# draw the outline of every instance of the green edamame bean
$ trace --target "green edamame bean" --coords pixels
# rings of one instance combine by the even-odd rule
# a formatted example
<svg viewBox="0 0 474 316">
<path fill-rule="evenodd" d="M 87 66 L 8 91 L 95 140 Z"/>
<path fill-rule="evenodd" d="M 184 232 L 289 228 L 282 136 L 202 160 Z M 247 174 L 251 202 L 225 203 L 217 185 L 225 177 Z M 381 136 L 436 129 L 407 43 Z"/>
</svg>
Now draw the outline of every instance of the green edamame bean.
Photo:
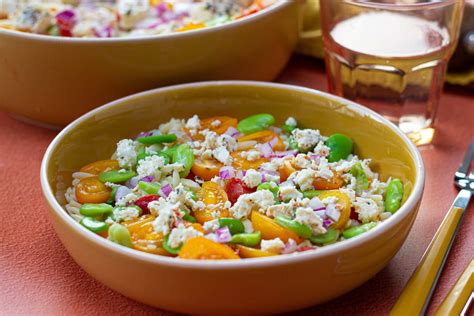
<svg viewBox="0 0 474 316">
<path fill-rule="evenodd" d="M 330 152 L 328 158 L 328 162 L 335 162 L 340 160 L 345 159 L 352 153 L 353 149 L 353 141 L 348 137 L 342 134 L 337 133 L 330 136 L 326 141 L 326 146 L 329 146 Z"/>
<path fill-rule="evenodd" d="M 110 205 L 114 205 L 115 203 L 115 196 L 118 188 L 117 186 L 113 186 L 109 198 L 106 202 L 106 203 Z"/>
<path fill-rule="evenodd" d="M 244 233 L 233 235 L 231 240 L 230 243 L 239 244 L 243 244 L 241 245 L 252 247 L 258 245 L 261 239 L 261 234 L 258 230 L 258 232 L 250 233 Z"/>
<path fill-rule="evenodd" d="M 154 156 L 158 156 L 163 157 L 164 161 L 164 165 L 169 164 L 170 160 L 170 156 L 164 152 L 159 152 L 155 154 L 151 153 L 142 152 L 137 155 L 137 164 L 142 160 L 146 158 L 147 157 Z"/>
<path fill-rule="evenodd" d="M 126 247 L 132 248 L 132 243 L 130 233 L 128 229 L 120 224 L 115 223 L 109 227 L 108 234 L 108 239 L 111 241 Z"/>
<path fill-rule="evenodd" d="M 272 192 L 276 201 L 278 201 L 279 186 L 277 185 L 273 182 L 264 182 L 266 183 L 261 183 L 261 184 L 257 186 L 257 191 L 260 190 L 267 190 Z"/>
<path fill-rule="evenodd" d="M 363 233 L 368 231 L 373 228 L 377 225 L 375 222 L 368 222 L 370 223 L 363 224 L 359 226 L 355 226 L 348 229 L 343 232 L 343 237 L 347 239 L 349 239 L 359 235 Z"/>
<path fill-rule="evenodd" d="M 278 216 L 274 219 L 279 225 L 289 229 L 296 233 L 299 236 L 304 238 L 308 238 L 312 236 L 312 232 L 311 228 L 306 225 L 300 223 L 296 221 L 283 216 Z"/>
<path fill-rule="evenodd" d="M 368 183 L 368 179 L 360 162 L 358 162 L 350 169 L 350 174 L 356 178 L 356 192 L 360 193 L 361 192 L 368 189 L 369 185 Z"/>
<path fill-rule="evenodd" d="M 303 192 L 302 193 L 304 198 L 308 198 L 311 199 L 320 195 L 323 190 L 308 190 Z"/>
<path fill-rule="evenodd" d="M 339 237 L 339 233 L 336 229 L 329 228 L 326 233 L 318 235 L 314 235 L 309 238 L 310 241 L 315 244 L 322 245 L 329 244 L 335 242 Z"/>
<path fill-rule="evenodd" d="M 228 227 L 230 232 L 232 235 L 237 234 L 243 233 L 245 232 L 245 228 L 242 222 L 239 220 L 231 218 L 219 218 L 218 221 L 220 227 Z"/>
<path fill-rule="evenodd" d="M 174 134 L 164 134 L 162 135 L 157 135 L 142 137 L 137 139 L 137 141 L 143 144 L 148 145 L 163 143 L 172 143 L 176 141 L 178 137 Z"/>
<path fill-rule="evenodd" d="M 148 194 L 152 194 L 157 195 L 159 192 L 161 188 L 161 186 L 159 183 L 153 182 L 148 182 L 140 181 L 138 184 L 139 189 L 147 193 Z"/>
<path fill-rule="evenodd" d="M 291 133 L 295 128 L 296 130 L 296 126 L 285 124 L 282 125 L 282 130 L 287 133 L 290 134 L 291 134 Z"/>
<path fill-rule="evenodd" d="M 132 171 L 127 171 L 114 170 L 110 171 L 102 172 L 99 176 L 99 180 L 105 183 L 107 182 L 114 183 L 123 183 L 137 175 L 136 174 L 136 173 Z"/>
<path fill-rule="evenodd" d="M 238 131 L 246 135 L 254 133 L 263 130 L 267 129 L 274 124 L 275 120 L 273 116 L 269 114 L 256 114 L 243 119 L 238 123 L 237 127 Z"/>
<path fill-rule="evenodd" d="M 186 214 L 183 216 L 183 220 L 193 223 L 196 223 L 197 221 L 195 217 L 191 216 L 189 211 L 187 210 L 181 210 Z"/>
<path fill-rule="evenodd" d="M 299 152 L 299 148 L 298 145 L 296 141 L 293 137 L 290 137 L 288 140 L 288 149 L 293 150 L 298 150 Z"/>
<path fill-rule="evenodd" d="M 85 216 L 92 217 L 100 216 L 108 213 L 112 212 L 113 208 L 111 205 L 105 203 L 102 203 L 98 204 L 83 204 L 80 209 L 80 214 Z"/>
<path fill-rule="evenodd" d="M 85 216 L 80 222 L 80 224 L 89 230 L 95 233 L 101 233 L 107 230 L 108 226 L 105 222 L 97 220 L 95 218 Z"/>
<path fill-rule="evenodd" d="M 169 245 L 169 235 L 166 235 L 164 239 L 162 244 L 163 248 L 164 249 L 171 254 L 176 255 L 178 255 L 180 250 L 181 250 L 182 246 L 182 244 L 181 244 L 177 247 L 174 248 Z"/>
<path fill-rule="evenodd" d="M 391 212 L 392 214 L 396 212 L 401 206 L 401 202 L 404 194 L 404 189 L 402 181 L 399 179 L 392 179 L 389 183 L 386 190 L 385 203 L 385 207 L 386 211 Z"/>
<path fill-rule="evenodd" d="M 194 154 L 192 149 L 189 145 L 185 144 L 182 144 L 177 146 L 176 150 L 173 152 L 172 157 L 172 162 L 175 163 L 180 163 L 184 165 L 184 169 L 181 173 L 180 171 L 180 176 L 184 178 L 185 177 L 189 174 L 191 168 L 194 162 Z"/>
</svg>

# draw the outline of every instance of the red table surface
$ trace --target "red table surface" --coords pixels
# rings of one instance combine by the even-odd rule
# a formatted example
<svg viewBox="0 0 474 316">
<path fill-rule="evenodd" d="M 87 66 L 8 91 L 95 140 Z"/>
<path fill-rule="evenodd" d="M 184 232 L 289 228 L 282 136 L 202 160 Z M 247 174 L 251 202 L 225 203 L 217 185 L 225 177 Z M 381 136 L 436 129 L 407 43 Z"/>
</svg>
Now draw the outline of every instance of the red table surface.
<svg viewBox="0 0 474 316">
<path fill-rule="evenodd" d="M 133 301 L 109 289 L 96 281 L 87 274 L 73 261 L 59 241 L 47 217 L 47 208 L 42 196 L 39 177 L 40 163 L 46 148 L 57 132 L 25 124 L 13 119 L 5 113 L 0 113 L 0 234 L 0 314 L 102 314 L 135 314 L 139 315 L 170 314 Z M 433 144 L 420 148 L 426 168 L 426 187 L 418 217 L 406 242 L 390 264 L 371 280 L 349 293 L 328 303 L 300 311 L 294 314 L 378 315 L 387 314 L 401 292 L 457 193 L 452 181 L 454 172 L 462 159 L 464 151 L 474 134 L 474 91 L 465 91 L 449 88 L 442 96 L 436 135 Z M 471 204 L 461 227 L 433 298 L 428 314 L 432 314 L 474 255 L 474 208 Z M 295 55 L 277 81 L 326 91 L 326 83 L 322 62 Z"/>
</svg>

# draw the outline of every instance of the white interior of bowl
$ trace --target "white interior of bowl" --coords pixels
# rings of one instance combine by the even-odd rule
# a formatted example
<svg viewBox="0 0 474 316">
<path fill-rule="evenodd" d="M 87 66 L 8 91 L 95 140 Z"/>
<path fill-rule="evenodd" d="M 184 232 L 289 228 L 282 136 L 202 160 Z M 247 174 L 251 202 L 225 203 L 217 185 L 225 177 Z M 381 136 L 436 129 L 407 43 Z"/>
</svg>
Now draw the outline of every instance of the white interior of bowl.
<svg viewBox="0 0 474 316">
<path fill-rule="evenodd" d="M 65 225 L 69 225 L 75 231 L 101 246 L 106 250 L 120 253 L 124 255 L 159 264 L 183 267 L 190 267 L 206 269 L 230 269 L 247 268 L 251 266 L 281 265 L 289 262 L 310 260 L 327 255 L 351 249 L 376 238 L 392 227 L 399 224 L 410 212 L 414 212 L 423 192 L 425 175 L 423 162 L 417 147 L 396 126 L 375 112 L 358 104 L 330 94 L 308 88 L 274 83 L 243 81 L 212 81 L 178 85 L 151 90 L 126 97 L 112 102 L 95 109 L 79 118 L 67 126 L 50 144 L 44 156 L 41 167 L 41 184 L 44 196 Z M 70 133 L 82 122 L 101 113 L 105 109 L 120 107 L 123 102 L 132 99 L 171 90 L 203 87 L 215 85 L 230 85 L 260 87 L 273 87 L 287 90 L 293 92 L 302 92 L 324 97 L 346 105 L 349 110 L 365 115 L 388 126 L 392 130 L 406 143 L 414 162 L 416 174 L 416 179 L 411 194 L 399 210 L 392 216 L 380 225 L 356 238 L 350 239 L 320 248 L 315 251 L 310 251 L 287 255 L 239 260 L 184 260 L 151 254 L 121 246 L 91 232 L 71 218 L 56 199 L 49 183 L 47 174 L 48 164 L 55 149 L 66 134 Z"/>
</svg>

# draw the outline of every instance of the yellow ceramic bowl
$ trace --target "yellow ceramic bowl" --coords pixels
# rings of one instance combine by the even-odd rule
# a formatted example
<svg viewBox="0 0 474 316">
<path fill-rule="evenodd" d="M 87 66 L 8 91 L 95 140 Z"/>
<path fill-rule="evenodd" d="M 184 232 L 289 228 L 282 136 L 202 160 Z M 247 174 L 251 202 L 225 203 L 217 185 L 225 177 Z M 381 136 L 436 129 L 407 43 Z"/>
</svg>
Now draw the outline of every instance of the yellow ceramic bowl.
<svg viewBox="0 0 474 316">
<path fill-rule="evenodd" d="M 209 80 L 237 79 L 270 81 L 276 77 L 286 63 L 297 42 L 301 23 L 300 18 L 303 0 L 282 0 L 274 5 L 253 15 L 221 26 L 154 37 L 93 39 L 51 37 L 0 29 L 0 108 L 26 120 L 53 126 L 63 126 L 95 107 L 130 94 L 166 85 L 187 82 Z"/>
<path fill-rule="evenodd" d="M 280 312 L 298 309 L 330 300 L 359 286 L 385 267 L 402 245 L 414 221 L 422 194 L 424 182 L 424 169 L 420 155 L 415 146 L 392 124 L 374 112 L 347 100 L 314 90 L 286 85 L 239 81 L 219 81 L 172 86 L 130 96 L 91 111 L 68 126 L 57 136 L 48 149 L 43 160 L 41 174 L 42 189 L 49 205 L 52 223 L 63 244 L 77 263 L 93 277 L 120 293 L 141 302 L 168 310 L 186 313 L 242 314 Z M 304 126 L 319 128 L 323 134 L 342 132 L 354 139 L 356 153 L 363 157 L 373 157 L 372 167 L 386 179 L 390 174 L 412 184 L 412 191 L 408 199 L 397 213 L 381 225 L 359 237 L 305 253 L 235 261 L 208 261 L 182 260 L 149 254 L 120 246 L 92 233 L 76 223 L 62 208 L 64 189 L 70 185 L 71 172 L 92 161 L 109 157 L 113 153 L 117 140 L 154 128 L 173 117 L 186 118 L 196 114 L 202 117 L 217 115 L 228 115 L 240 118 L 260 112 L 273 113 L 279 125 L 291 114 Z"/>
</svg>

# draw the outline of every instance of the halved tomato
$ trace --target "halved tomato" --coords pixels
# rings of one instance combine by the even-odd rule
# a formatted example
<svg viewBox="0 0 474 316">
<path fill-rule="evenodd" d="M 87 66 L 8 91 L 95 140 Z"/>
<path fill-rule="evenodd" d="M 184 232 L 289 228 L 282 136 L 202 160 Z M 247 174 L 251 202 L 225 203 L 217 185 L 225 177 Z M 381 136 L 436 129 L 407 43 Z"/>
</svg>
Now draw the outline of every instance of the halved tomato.
<svg viewBox="0 0 474 316">
<path fill-rule="evenodd" d="M 110 196 L 111 189 L 103 183 L 95 176 L 93 177 L 89 177 L 81 179 L 79 183 L 76 187 L 75 192 L 76 197 L 79 203 L 103 203 L 107 201 Z"/>
<path fill-rule="evenodd" d="M 290 238 L 294 240 L 298 243 L 301 243 L 301 238 L 297 234 L 290 230 L 279 225 L 275 221 L 268 217 L 254 210 L 251 214 L 251 221 L 253 225 L 254 230 L 261 232 L 262 239 L 272 240 L 271 239 L 279 238 L 286 243 Z"/>
<path fill-rule="evenodd" d="M 320 200 L 324 200 L 325 198 L 332 197 L 336 197 L 341 207 L 340 215 L 338 221 L 329 226 L 335 229 L 339 229 L 345 227 L 346 224 L 350 217 L 351 211 L 351 203 L 349 197 L 344 193 L 337 190 L 332 190 L 330 191 L 325 191 L 320 193 L 318 197 Z"/>
<path fill-rule="evenodd" d="M 288 178 L 292 173 L 296 171 L 296 169 L 292 166 L 290 161 L 286 160 L 283 162 L 283 166 L 279 168 L 280 178 L 282 182 L 287 180 Z"/>
<path fill-rule="evenodd" d="M 219 171 L 222 166 L 223 168 L 223 164 L 213 159 L 205 159 L 195 158 L 193 166 L 191 168 L 192 173 L 206 181 L 210 180 L 214 177 L 219 175 Z"/>
<path fill-rule="evenodd" d="M 247 158 L 241 156 L 241 152 L 234 152 L 230 155 L 233 159 L 232 165 L 235 169 L 240 170 L 244 170 L 253 169 L 257 170 L 262 164 L 269 161 L 269 159 L 265 158 L 258 158 L 257 160 L 251 161 L 247 160 Z"/>
<path fill-rule="evenodd" d="M 272 141 L 276 137 L 277 141 L 275 145 L 273 145 L 273 149 L 276 151 L 284 151 L 286 147 L 283 141 L 276 132 L 269 130 L 264 130 L 258 132 L 243 136 L 239 138 L 238 137 L 238 142 L 255 141 L 259 143 L 266 143 Z"/>
<path fill-rule="evenodd" d="M 256 258 L 261 257 L 276 256 L 277 254 L 253 248 L 240 245 L 238 245 L 237 248 L 239 251 L 239 256 L 243 258 Z"/>
<path fill-rule="evenodd" d="M 120 169 L 119 164 L 117 160 L 101 160 L 89 164 L 82 167 L 80 170 L 82 172 L 98 175 L 103 172 L 111 171 L 114 170 L 118 170 Z"/>
<path fill-rule="evenodd" d="M 336 175 L 330 179 L 328 179 L 320 177 L 316 177 L 313 181 L 313 186 L 318 190 L 333 190 L 338 189 L 344 185 L 344 180 L 338 175 Z"/>
<path fill-rule="evenodd" d="M 197 196 L 199 200 L 203 202 L 207 205 L 223 204 L 228 201 L 227 195 L 223 188 L 218 184 L 209 180 L 208 182 L 204 182 L 201 189 L 197 191 Z M 197 221 L 202 224 L 206 222 L 214 219 L 213 213 L 217 212 L 219 213 L 218 217 L 229 217 L 229 211 L 223 208 L 215 210 L 206 208 L 207 209 L 192 211 Z"/>
<path fill-rule="evenodd" d="M 179 253 L 179 257 L 185 259 L 197 259 L 204 260 L 209 259 L 213 260 L 232 259 L 240 259 L 231 248 L 225 245 L 215 242 L 203 237 L 194 237 L 186 242 L 182 248 Z"/>
</svg>

